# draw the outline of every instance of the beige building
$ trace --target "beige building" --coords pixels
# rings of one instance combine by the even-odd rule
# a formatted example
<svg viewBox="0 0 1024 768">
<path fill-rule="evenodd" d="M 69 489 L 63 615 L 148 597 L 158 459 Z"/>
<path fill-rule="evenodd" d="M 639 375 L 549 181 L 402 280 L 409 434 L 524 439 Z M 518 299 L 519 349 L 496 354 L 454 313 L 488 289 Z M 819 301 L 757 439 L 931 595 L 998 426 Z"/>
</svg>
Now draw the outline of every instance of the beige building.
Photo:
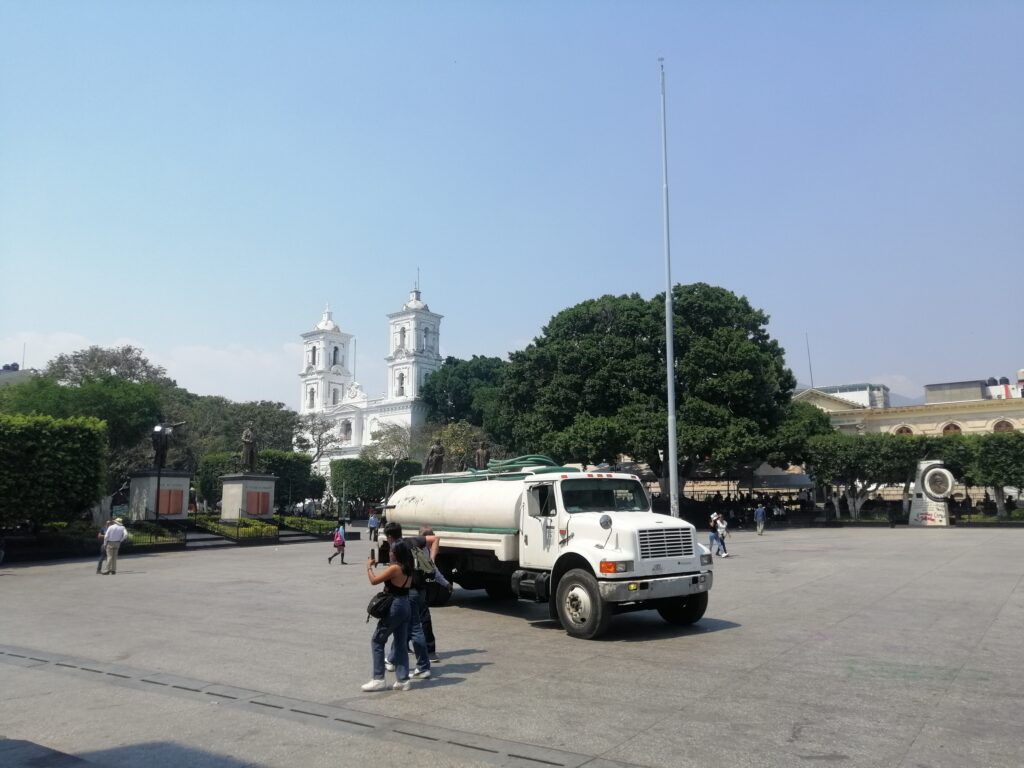
<svg viewBox="0 0 1024 768">
<path fill-rule="evenodd" d="M 888 405 L 888 398 L 868 397 L 868 393 L 888 392 L 884 385 L 853 385 L 802 390 L 793 399 L 809 402 L 829 414 L 832 424 L 838 431 L 851 434 L 876 433 L 935 435 L 962 433 L 984 433 L 1024 429 L 1024 368 L 1013 385 L 1005 378 L 925 385 L 925 404 L 892 407 Z"/>
</svg>

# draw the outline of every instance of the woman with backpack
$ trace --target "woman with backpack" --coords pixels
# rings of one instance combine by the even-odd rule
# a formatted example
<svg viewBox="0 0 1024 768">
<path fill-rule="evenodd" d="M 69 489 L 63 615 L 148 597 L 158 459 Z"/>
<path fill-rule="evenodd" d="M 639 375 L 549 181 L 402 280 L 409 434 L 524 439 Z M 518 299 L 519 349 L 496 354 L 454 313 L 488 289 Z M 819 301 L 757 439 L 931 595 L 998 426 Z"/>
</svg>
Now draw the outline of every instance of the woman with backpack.
<svg viewBox="0 0 1024 768">
<path fill-rule="evenodd" d="M 338 526 L 333 533 L 333 545 L 336 551 L 332 555 L 328 557 L 328 563 L 330 564 L 334 558 L 340 555 L 340 563 L 345 565 L 344 553 L 345 555 L 345 538 L 344 519 L 338 519 Z"/>
<path fill-rule="evenodd" d="M 391 687 L 395 690 L 410 690 L 409 672 L 408 637 L 411 612 L 409 592 L 413 582 L 414 563 L 411 549 L 405 541 L 398 540 L 389 546 L 389 564 L 380 572 L 375 571 L 375 562 L 372 549 L 367 564 L 367 574 L 371 585 L 385 584 L 384 589 L 393 597 L 388 615 L 379 619 L 371 639 L 373 678 L 361 686 L 362 691 L 369 692 L 385 690 L 387 686 L 385 679 L 385 648 L 389 637 L 394 636 L 394 668 L 397 680 Z"/>
</svg>

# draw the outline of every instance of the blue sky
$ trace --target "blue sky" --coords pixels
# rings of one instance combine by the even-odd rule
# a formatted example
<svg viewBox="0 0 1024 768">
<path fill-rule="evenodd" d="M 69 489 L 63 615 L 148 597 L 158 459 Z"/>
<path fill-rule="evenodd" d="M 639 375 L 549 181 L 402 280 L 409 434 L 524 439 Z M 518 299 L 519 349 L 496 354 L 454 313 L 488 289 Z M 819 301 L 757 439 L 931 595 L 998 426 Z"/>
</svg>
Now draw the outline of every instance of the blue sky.
<svg viewBox="0 0 1024 768">
<path fill-rule="evenodd" d="M 805 334 L 809 337 L 816 385 L 874 381 L 915 397 L 924 383 L 1007 375 L 1024 366 L 1018 323 L 1024 239 L 1024 3 L 1016 2 L 334 2 L 1 2 L 0 13 L 0 360 L 40 367 L 54 355 L 94 344 L 134 343 L 193 392 L 298 404 L 299 334 L 313 326 L 328 301 L 340 326 L 358 338 L 357 377 L 371 394 L 383 391 L 387 313 L 399 310 L 419 272 L 424 301 L 444 316 L 440 345 L 445 356 L 506 355 L 533 339 L 554 313 L 587 298 L 634 291 L 648 298 L 663 290 L 659 55 L 667 70 L 673 280 L 724 285 L 765 310 L 799 380 L 809 381 Z"/>
</svg>

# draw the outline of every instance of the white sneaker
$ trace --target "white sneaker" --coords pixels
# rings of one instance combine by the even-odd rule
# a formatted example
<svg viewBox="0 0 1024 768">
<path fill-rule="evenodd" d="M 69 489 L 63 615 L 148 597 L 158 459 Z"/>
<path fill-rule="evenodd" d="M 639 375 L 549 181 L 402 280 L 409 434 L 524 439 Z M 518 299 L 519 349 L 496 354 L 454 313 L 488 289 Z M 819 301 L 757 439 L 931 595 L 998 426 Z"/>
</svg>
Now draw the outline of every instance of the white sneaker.
<svg viewBox="0 0 1024 768">
<path fill-rule="evenodd" d="M 428 669 L 422 671 L 418 668 L 411 672 L 410 677 L 418 679 L 429 679 L 431 676 L 431 671 Z"/>
<path fill-rule="evenodd" d="M 433 663 L 437 663 L 441 662 L 439 655 L 435 652 L 429 654 L 429 660 Z"/>
<path fill-rule="evenodd" d="M 361 686 L 361 690 L 365 692 L 372 692 L 385 690 L 387 686 L 385 680 L 381 679 L 374 679 Z"/>
<path fill-rule="evenodd" d="M 394 671 L 395 667 L 395 666 L 392 662 L 386 661 L 385 660 L 384 666 L 386 671 Z"/>
<path fill-rule="evenodd" d="M 400 691 L 406 691 L 410 689 L 411 683 L 409 679 L 402 681 L 397 681 L 392 685 L 393 690 Z"/>
<path fill-rule="evenodd" d="M 724 553 L 720 556 L 724 558 L 729 556 L 728 552 Z"/>
</svg>

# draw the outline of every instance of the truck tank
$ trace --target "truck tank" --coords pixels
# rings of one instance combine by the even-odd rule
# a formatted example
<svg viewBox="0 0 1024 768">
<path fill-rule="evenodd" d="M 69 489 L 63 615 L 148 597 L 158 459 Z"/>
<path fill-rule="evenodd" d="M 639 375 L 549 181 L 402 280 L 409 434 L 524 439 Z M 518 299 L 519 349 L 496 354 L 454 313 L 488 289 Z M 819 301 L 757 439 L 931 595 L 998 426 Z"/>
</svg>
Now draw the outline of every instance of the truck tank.
<svg viewBox="0 0 1024 768">
<path fill-rule="evenodd" d="M 505 478 L 492 475 L 455 477 L 428 483 L 415 483 L 402 487 L 390 498 L 386 512 L 387 519 L 401 524 L 404 530 L 413 530 L 424 524 L 448 531 L 503 533 L 515 533 L 518 529 L 518 514 L 524 486 L 522 476 Z"/>
</svg>

